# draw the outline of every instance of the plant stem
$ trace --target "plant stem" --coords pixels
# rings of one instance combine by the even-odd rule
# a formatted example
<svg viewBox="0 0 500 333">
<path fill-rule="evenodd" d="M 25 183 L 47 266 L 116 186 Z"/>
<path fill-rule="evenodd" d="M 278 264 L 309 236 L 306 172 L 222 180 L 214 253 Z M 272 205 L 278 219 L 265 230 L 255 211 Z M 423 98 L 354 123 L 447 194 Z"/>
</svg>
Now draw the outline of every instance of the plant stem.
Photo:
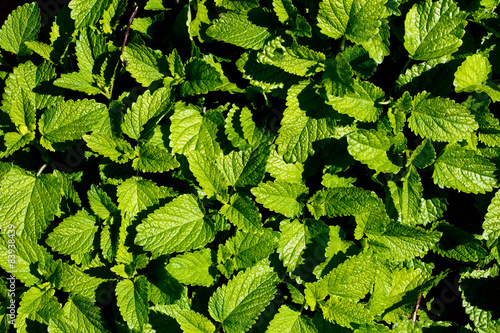
<svg viewBox="0 0 500 333">
<path fill-rule="evenodd" d="M 37 174 L 36 173 L 36 177 L 40 176 L 40 175 L 46 167 L 47 165 L 48 164 L 44 164 L 39 170 Z"/>
</svg>

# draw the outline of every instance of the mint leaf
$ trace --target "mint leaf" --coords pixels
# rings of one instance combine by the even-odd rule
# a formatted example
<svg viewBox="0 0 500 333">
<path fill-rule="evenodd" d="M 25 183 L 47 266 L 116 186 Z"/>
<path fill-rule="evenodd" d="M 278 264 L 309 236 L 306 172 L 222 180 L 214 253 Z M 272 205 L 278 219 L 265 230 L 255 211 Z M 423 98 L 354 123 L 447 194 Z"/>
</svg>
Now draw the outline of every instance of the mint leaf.
<svg viewBox="0 0 500 333">
<path fill-rule="evenodd" d="M 120 184 L 117 188 L 118 206 L 123 216 L 127 216 L 132 219 L 140 212 L 151 206 L 158 204 L 161 196 L 160 188 L 153 182 L 139 177 L 131 177 Z"/>
<path fill-rule="evenodd" d="M 398 212 L 398 219 L 402 224 L 409 225 L 415 225 L 421 209 L 423 197 L 423 188 L 421 183 L 421 179 L 415 166 L 411 165 L 408 169 L 402 181 L 402 187 L 398 187 L 393 183 L 389 183 L 389 187 L 394 204 Z"/>
<path fill-rule="evenodd" d="M 316 333 L 318 332 L 313 323 L 311 318 L 309 318 L 306 316 L 302 316 L 299 311 L 295 311 L 286 305 L 282 305 L 278 311 L 279 311 L 270 322 L 267 332 L 272 333 L 286 333 L 290 332 L 299 333 Z"/>
<path fill-rule="evenodd" d="M 204 191 L 208 198 L 217 195 L 221 195 L 227 192 L 228 187 L 228 183 L 224 177 L 223 173 L 218 168 L 214 167 L 214 161 L 206 157 L 207 156 L 193 150 L 188 157 L 189 168 Z"/>
<path fill-rule="evenodd" d="M 238 195 L 240 194 L 236 194 L 230 197 L 230 202 L 226 203 L 220 210 L 221 214 L 223 214 L 230 222 L 241 230 L 246 231 L 258 230 L 262 227 L 261 219 L 262 217 L 254 203 L 249 197 L 243 196 Z"/>
<path fill-rule="evenodd" d="M 119 163 L 126 163 L 131 159 L 135 157 L 134 151 L 130 144 L 126 141 L 122 139 L 116 138 L 110 135 L 93 133 L 90 135 L 84 135 L 83 138 L 87 144 L 88 147 L 97 153 L 104 156 L 109 158 L 113 161 Z"/>
<path fill-rule="evenodd" d="M 100 121 L 107 110 L 104 104 L 97 103 L 93 100 L 84 99 L 76 101 L 70 100 L 60 103 L 48 108 L 41 117 L 39 123 L 39 128 L 42 135 L 41 143 L 49 150 L 55 150 L 53 144 L 70 140 L 80 139 L 85 133 L 91 131 Z"/>
<path fill-rule="evenodd" d="M 493 187 L 497 184 L 494 174 L 496 170 L 495 166 L 489 161 L 472 150 L 461 147 L 456 144 L 448 144 L 434 164 L 433 178 L 435 183 L 441 187 L 447 187 L 468 193 L 484 193 L 488 191 L 492 191 Z"/>
<path fill-rule="evenodd" d="M 389 159 L 388 154 L 389 150 L 391 147 L 391 142 L 385 133 L 380 131 L 360 129 L 347 135 L 348 147 L 348 152 L 357 160 L 365 164 L 370 168 L 378 172 L 391 173 L 397 173 L 400 169 L 400 167 L 396 165 Z"/>
<path fill-rule="evenodd" d="M 150 86 L 153 82 L 164 79 L 164 74 L 166 66 L 166 60 L 160 50 L 154 50 L 146 46 L 132 43 L 129 43 L 124 49 L 122 56 L 122 60 L 127 61 L 126 69 L 136 81 L 146 87 Z"/>
<path fill-rule="evenodd" d="M 293 183 L 288 183 L 278 180 L 273 182 L 269 181 L 265 183 L 260 183 L 258 186 L 251 189 L 252 194 L 256 197 L 256 201 L 268 209 L 284 215 L 291 218 L 301 215 L 303 212 L 304 204 L 297 199 L 302 196 L 308 193 L 308 189 L 305 185 Z"/>
<path fill-rule="evenodd" d="M 185 308 L 181 308 L 181 306 L 176 304 L 172 305 L 163 305 L 152 307 L 153 310 L 162 312 L 176 319 L 180 326 L 183 332 L 198 333 L 214 333 L 216 329 L 212 322 L 207 318 L 203 315 L 190 309 Z"/>
<path fill-rule="evenodd" d="M 266 159 L 269 153 L 269 147 L 263 144 L 254 149 L 249 150 L 242 152 L 232 152 L 227 155 L 220 155 L 217 159 L 217 167 L 231 186 L 240 187 L 251 185 L 258 185 L 264 176 Z"/>
<path fill-rule="evenodd" d="M 97 84 L 92 74 L 87 72 L 73 72 L 71 73 L 62 74 L 61 77 L 54 81 L 54 85 L 62 88 L 69 89 L 86 93 L 90 95 L 95 95 L 103 93 L 103 91 Z"/>
<path fill-rule="evenodd" d="M 208 93 L 208 92 L 217 90 L 223 83 L 221 76 L 217 69 L 203 59 L 193 58 L 185 64 L 185 70 L 186 80 L 180 85 L 180 93 L 182 97 Z"/>
<path fill-rule="evenodd" d="M 6 51 L 14 53 L 21 56 L 30 54 L 32 52 L 23 43 L 27 41 L 32 41 L 37 38 L 41 25 L 40 20 L 41 20 L 39 8 L 36 3 L 27 3 L 22 6 L 20 6 L 9 15 L 3 24 L 0 30 L 0 47 Z"/>
<path fill-rule="evenodd" d="M 256 320 L 258 316 L 266 307 L 273 298 L 276 291 L 276 286 L 279 280 L 275 272 L 274 272 L 265 261 L 259 264 L 239 273 L 224 285 L 218 288 L 209 300 L 208 309 L 211 316 L 217 321 L 221 323 L 225 332 L 234 333 L 245 331 L 249 329 Z"/>
<path fill-rule="evenodd" d="M 292 183 L 301 183 L 303 178 L 304 166 L 302 163 L 294 162 L 296 163 L 286 163 L 283 158 L 277 153 L 275 148 L 273 147 L 267 161 L 266 170 L 270 175 L 279 180 Z"/>
<path fill-rule="evenodd" d="M 53 250 L 66 255 L 71 255 L 72 259 L 78 264 L 80 264 L 82 259 L 82 255 L 92 252 L 94 239 L 96 233 L 99 228 L 95 225 L 96 219 L 83 210 L 81 210 L 74 215 L 63 220 L 48 236 L 46 242 Z"/>
<path fill-rule="evenodd" d="M 277 249 L 281 259 L 288 272 L 292 272 L 295 268 L 301 264 L 303 260 L 302 255 L 307 245 L 310 241 L 310 235 L 307 226 L 297 220 L 290 221 L 288 220 L 283 220 L 280 224 L 281 235 L 279 241 L 279 245 Z"/>
<path fill-rule="evenodd" d="M 136 102 L 132 106 L 125 115 L 121 127 L 123 133 L 136 140 L 143 139 L 170 110 L 172 106 L 171 99 L 172 101 L 171 90 L 165 87 L 161 87 L 152 93 L 148 90 L 137 98 Z"/>
<path fill-rule="evenodd" d="M 23 234 L 39 236 L 53 218 L 58 211 L 61 198 L 61 185 L 56 176 L 48 174 L 44 174 L 37 176 L 32 175 L 17 167 L 13 167 L 4 175 L 0 181 L 0 225 L 3 232 L 10 223 L 16 226 L 16 234 L 19 235 Z"/>
<path fill-rule="evenodd" d="M 500 101 L 500 90 L 496 86 L 488 84 L 486 81 L 488 80 L 492 70 L 488 58 L 480 54 L 475 54 L 471 56 L 468 56 L 464 62 L 460 65 L 455 73 L 455 78 L 453 82 L 456 92 L 474 92 L 472 91 L 480 92 L 484 92 L 488 94 L 494 102 Z"/>
<path fill-rule="evenodd" d="M 318 25 L 321 29 L 322 33 L 331 38 L 337 39 L 345 35 L 346 38 L 357 44 L 367 41 L 377 33 L 381 24 L 381 20 L 386 14 L 385 4 L 388 0 L 377 0 L 368 2 L 360 0 L 349 0 L 339 3 L 333 0 L 322 0 L 319 5 L 318 18 Z"/>
<path fill-rule="evenodd" d="M 351 329 L 355 328 L 352 324 L 356 326 L 360 324 L 369 323 L 373 322 L 373 316 L 365 306 L 348 298 L 341 297 L 333 295 L 324 303 L 320 303 L 323 312 L 323 316 L 329 321 Z"/>
<path fill-rule="evenodd" d="M 71 0 L 68 5 L 71 9 L 71 17 L 75 22 L 75 28 L 78 29 L 93 26 L 103 15 L 105 11 L 109 6 L 111 4 L 111 0 L 103 0 L 105 1 L 95 0 L 88 1 L 80 0 Z"/>
<path fill-rule="evenodd" d="M 181 252 L 201 247 L 213 240 L 214 234 L 213 226 L 204 216 L 204 212 L 200 209 L 199 204 L 193 195 L 184 194 L 176 198 L 169 203 L 156 210 L 151 214 L 137 226 L 137 235 L 135 241 L 137 245 L 143 246 L 146 251 L 150 251 L 159 254 L 167 254 L 177 252 Z"/>
<path fill-rule="evenodd" d="M 139 276 L 133 281 L 125 279 L 118 282 L 115 291 L 117 299 L 117 304 L 121 314 L 131 330 L 137 330 L 142 331 L 148 322 L 149 307 L 148 304 L 148 282 L 144 276 Z"/>
<path fill-rule="evenodd" d="M 494 196 L 489 205 L 484 221 L 482 225 L 483 229 L 483 233 L 482 237 L 487 240 L 491 243 L 500 237 L 500 225 L 499 221 L 500 213 L 500 195 L 498 190 Z"/>
<path fill-rule="evenodd" d="M 216 281 L 212 269 L 213 263 L 212 258 L 213 254 L 210 249 L 201 249 L 201 250 L 185 253 L 171 258 L 166 266 L 167 271 L 176 279 L 181 283 L 194 286 L 198 285 L 208 287 L 212 286 Z"/>
<path fill-rule="evenodd" d="M 67 301 L 62 310 L 63 312 L 63 317 L 53 318 L 50 319 L 49 328 L 50 331 L 75 332 L 80 331 L 83 329 L 87 332 L 93 333 L 104 332 L 111 332 L 104 327 L 102 322 L 103 320 L 98 309 L 93 304 L 90 300 L 79 296 L 74 296 Z"/>
<path fill-rule="evenodd" d="M 445 99 L 440 97 L 432 97 L 429 93 L 423 92 L 414 97 L 413 104 L 408 122 L 410 129 L 418 135 L 435 141 L 454 142 L 463 140 L 469 137 L 473 131 L 478 130 L 478 125 L 474 118 L 466 108 L 449 99 Z"/>
<path fill-rule="evenodd" d="M 50 318 L 58 318 L 62 313 L 61 306 L 55 296 L 55 289 L 51 287 L 49 283 L 45 283 L 38 286 L 34 286 L 32 287 L 22 294 L 15 322 L 15 326 L 18 331 L 27 331 L 28 322 L 33 321 L 38 321 L 48 326 Z"/>
<path fill-rule="evenodd" d="M 462 44 L 461 39 L 465 32 L 464 29 L 467 23 L 466 19 L 467 13 L 461 11 L 453 0 L 440 0 L 433 2 L 427 0 L 419 3 L 415 3 L 406 16 L 405 21 L 405 26 L 404 45 L 411 58 L 417 60 L 426 60 L 435 59 L 456 52 Z"/>
<path fill-rule="evenodd" d="M 26 133 L 24 136 L 16 132 L 8 132 L 10 133 L 5 133 L 4 138 L 5 142 L 4 143 L 6 148 L 7 148 L 4 152 L 0 152 L 0 157 L 6 157 L 12 154 L 16 151 L 20 149 L 35 139 L 35 133 L 33 132 Z"/>
<path fill-rule="evenodd" d="M 134 169 L 139 170 L 143 172 L 165 172 L 175 168 L 179 167 L 179 163 L 170 153 L 167 149 L 147 143 L 136 148 L 136 154 L 138 157 L 134 159 L 132 165 Z"/>
<path fill-rule="evenodd" d="M 220 15 L 219 19 L 215 20 L 211 26 L 206 31 L 207 35 L 217 40 L 233 44 L 240 47 L 253 49 L 255 50 L 262 49 L 265 43 L 271 36 L 271 35 L 266 28 L 256 25 L 250 21 L 246 15 L 242 13 L 228 12 Z"/>
</svg>

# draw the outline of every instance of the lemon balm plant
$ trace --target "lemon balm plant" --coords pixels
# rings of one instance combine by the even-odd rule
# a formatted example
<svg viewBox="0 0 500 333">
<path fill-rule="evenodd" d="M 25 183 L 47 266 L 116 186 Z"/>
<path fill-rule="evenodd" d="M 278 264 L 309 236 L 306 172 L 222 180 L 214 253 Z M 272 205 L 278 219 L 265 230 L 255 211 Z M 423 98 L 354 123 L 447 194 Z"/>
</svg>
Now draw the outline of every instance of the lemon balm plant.
<svg viewBox="0 0 500 333">
<path fill-rule="evenodd" d="M 0 28 L 0 82 L 2 90 L 0 120 L 0 295 L 0 332 L 7 332 L 12 324 L 18 332 L 358 332 L 497 332 L 500 325 L 499 287 L 500 197 L 498 187 L 500 159 L 499 86 L 500 32 L 498 0 L 455 1 L 451 0 L 182 0 L 174 1 L 71 0 L 43 27 L 37 3 L 26 4 L 14 10 Z M 454 299 L 446 295 L 453 285 Z"/>
</svg>

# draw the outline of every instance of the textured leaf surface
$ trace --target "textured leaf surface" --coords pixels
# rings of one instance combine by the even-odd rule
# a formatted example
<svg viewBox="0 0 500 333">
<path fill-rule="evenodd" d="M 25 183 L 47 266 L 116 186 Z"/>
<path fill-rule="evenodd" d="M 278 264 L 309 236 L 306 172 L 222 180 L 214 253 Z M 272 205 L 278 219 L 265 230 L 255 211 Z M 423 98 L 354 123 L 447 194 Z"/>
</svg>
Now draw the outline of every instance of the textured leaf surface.
<svg viewBox="0 0 500 333">
<path fill-rule="evenodd" d="M 413 107 L 408 122 L 410 129 L 417 134 L 423 137 L 438 141 L 453 142 L 460 141 L 469 137 L 472 132 L 478 129 L 478 125 L 474 118 L 466 108 L 449 99 L 444 99 L 440 97 L 430 97 L 430 94 L 424 92 L 416 96 L 413 101 Z"/>
<path fill-rule="evenodd" d="M 62 308 L 54 294 L 55 292 L 54 288 L 50 288 L 49 282 L 39 286 L 33 286 L 24 293 L 22 295 L 15 322 L 16 331 L 27 331 L 28 326 L 28 322 L 35 321 L 48 325 L 50 318 L 57 317 L 62 313 L 61 308 Z"/>
<path fill-rule="evenodd" d="M 208 287 L 212 285 L 215 281 L 210 269 L 213 264 L 212 257 L 212 253 L 210 249 L 202 249 L 197 251 L 191 252 L 176 256 L 170 260 L 166 267 L 167 271 L 176 279 L 181 283 L 194 286 L 198 285 Z"/>
<path fill-rule="evenodd" d="M 281 235 L 279 241 L 279 245 L 277 249 L 281 259 L 288 272 L 292 272 L 295 268 L 301 264 L 303 260 L 302 256 L 310 237 L 309 231 L 306 225 L 298 221 L 300 220 L 294 220 L 290 222 L 289 220 L 283 220 L 280 224 Z"/>
<path fill-rule="evenodd" d="M 217 289 L 210 299 L 208 307 L 210 315 L 217 321 L 221 323 L 225 332 L 232 333 L 237 333 L 248 330 L 256 320 L 258 316 L 266 307 L 273 298 L 276 291 L 275 287 L 278 284 L 279 280 L 275 272 L 264 262 L 239 273 L 224 285 Z"/>
<path fill-rule="evenodd" d="M 149 307 L 148 304 L 148 282 L 144 276 L 139 276 L 135 281 L 127 280 L 128 279 L 122 280 L 117 283 L 115 291 L 117 299 L 117 304 L 121 314 L 127 323 L 130 329 L 141 331 L 148 322 Z"/>
<path fill-rule="evenodd" d="M 67 218 L 60 223 L 49 235 L 46 242 L 53 250 L 62 254 L 71 255 L 89 253 L 93 250 L 93 241 L 98 228 L 95 224 L 96 222 L 95 218 L 82 209 L 73 216 Z"/>
<path fill-rule="evenodd" d="M 256 201 L 268 209 L 292 218 L 302 214 L 304 205 L 302 202 L 298 201 L 299 197 L 308 193 L 308 189 L 305 185 L 293 183 L 288 183 L 278 180 L 273 182 L 260 183 L 258 186 L 251 189 L 252 194 L 256 197 Z"/>
<path fill-rule="evenodd" d="M 373 318 L 368 309 L 364 305 L 347 298 L 345 298 L 333 295 L 330 299 L 321 306 L 325 318 L 332 323 L 336 323 L 342 326 L 353 329 L 353 323 L 357 326 L 360 324 L 372 322 Z"/>
<path fill-rule="evenodd" d="M 220 211 L 230 222 L 240 229 L 244 231 L 259 230 L 262 225 L 261 219 L 262 217 L 258 209 L 253 201 L 248 197 L 236 194 L 231 197 L 230 202 L 225 204 Z"/>
<path fill-rule="evenodd" d="M 271 35 L 266 28 L 258 26 L 252 23 L 245 14 L 233 12 L 229 12 L 221 15 L 219 19 L 215 20 L 212 26 L 207 29 L 207 34 L 211 37 L 217 40 L 233 44 L 240 47 L 254 49 L 256 50 L 261 49 L 266 41 Z"/>
<path fill-rule="evenodd" d="M 385 4 L 388 0 L 376 0 L 372 1 L 354 0 L 339 1 L 331 0 L 324 0 L 319 4 L 318 21 L 318 25 L 321 29 L 322 33 L 332 38 L 337 39 L 345 35 L 347 39 L 351 40 L 355 43 L 360 43 L 368 40 L 377 33 L 381 24 L 381 20 L 385 15 Z"/>
<path fill-rule="evenodd" d="M 431 0 L 427 0 L 414 4 L 408 13 L 405 20 L 405 38 L 404 46 L 409 53 L 411 58 L 418 60 L 428 60 L 437 58 L 454 53 L 463 44 L 461 39 L 465 32 L 464 29 L 467 23 L 465 19 L 468 14 L 461 11 L 453 0 L 441 0 L 433 2 Z"/>
<path fill-rule="evenodd" d="M 132 177 L 117 186 L 118 206 L 123 215 L 130 214 L 129 217 L 132 218 L 145 209 L 158 203 L 161 196 L 160 189 L 154 182 L 138 177 Z"/>
<path fill-rule="evenodd" d="M 490 241 L 493 241 L 500 237 L 500 191 L 497 191 L 494 196 L 490 203 L 482 226 L 483 228 L 483 238 Z"/>
<path fill-rule="evenodd" d="M 434 169 L 433 178 L 435 183 L 441 187 L 446 187 L 455 189 L 462 192 L 471 193 L 484 193 L 492 190 L 497 183 L 494 174 L 496 170 L 495 165 L 474 151 L 461 147 L 456 144 L 450 144 L 445 149 L 441 155 L 439 156 L 434 164 Z"/>
<path fill-rule="evenodd" d="M 372 130 L 367 130 L 361 129 L 348 135 L 348 152 L 357 160 L 378 172 L 391 173 L 397 173 L 400 169 L 400 167 L 389 161 L 388 152 L 391 146 L 391 141 L 383 132 Z"/>
<path fill-rule="evenodd" d="M 268 158 L 266 166 L 266 172 L 270 173 L 270 175 L 279 180 L 292 183 L 301 183 L 303 178 L 304 166 L 302 163 L 294 162 L 296 163 L 286 163 L 283 158 L 283 157 L 278 154 L 275 149 L 271 149 L 271 152 Z"/>
<path fill-rule="evenodd" d="M 6 51 L 21 55 L 25 55 L 31 52 L 24 44 L 24 42 L 36 40 L 41 25 L 40 20 L 41 20 L 39 8 L 36 3 L 27 3 L 22 6 L 20 6 L 9 15 L 7 19 L 3 24 L 0 30 L 0 47 Z"/>
<path fill-rule="evenodd" d="M 221 194 L 226 192 L 228 188 L 228 184 L 224 176 L 218 168 L 214 167 L 214 161 L 210 159 L 205 155 L 197 151 L 193 151 L 188 156 L 189 168 L 204 191 L 207 196 L 211 197 L 217 194 Z"/>
<path fill-rule="evenodd" d="M 274 317 L 269 324 L 268 328 L 266 332 L 273 333 L 316 333 L 318 332 L 311 319 L 305 316 L 302 316 L 299 312 L 292 309 L 286 305 L 282 305 L 278 311 L 279 311 Z"/>
<path fill-rule="evenodd" d="M 215 327 L 211 321 L 203 315 L 190 309 L 182 308 L 175 304 L 173 305 L 162 305 L 152 307 L 153 310 L 161 312 L 166 314 L 176 319 L 180 326 L 183 332 L 192 333 L 211 333 L 215 332 Z"/>
<path fill-rule="evenodd" d="M 408 170 L 405 176 L 401 187 L 396 187 L 393 183 L 393 186 L 389 185 L 394 204 L 399 213 L 398 219 L 402 224 L 409 225 L 415 225 L 422 205 L 422 200 L 423 188 L 421 183 L 421 179 L 416 168 L 412 165 Z"/>
<path fill-rule="evenodd" d="M 71 8 L 71 17 L 75 22 L 75 27 L 76 29 L 88 27 L 94 25 L 103 15 L 105 10 L 110 6 L 111 0 L 92 0 L 88 1 L 84 0 L 71 0 L 68 6 Z"/>
<path fill-rule="evenodd" d="M 488 77 L 491 72 L 491 65 L 486 57 L 480 54 L 475 54 L 467 57 L 465 61 L 460 65 L 455 73 L 455 78 L 453 83 L 457 92 L 461 92 L 463 91 L 470 92 L 476 90 L 478 85 L 480 85 L 486 81 Z"/>
<path fill-rule="evenodd" d="M 143 172 L 165 172 L 178 167 L 179 163 L 170 153 L 167 149 L 154 145 L 147 143 L 138 147 L 138 150 L 136 146 L 136 153 L 138 157 L 134 159 L 132 165 L 134 169 L 139 170 Z"/>
<path fill-rule="evenodd" d="M 213 240 L 214 234 L 213 226 L 204 218 L 204 214 L 194 196 L 185 194 L 176 198 L 169 203 L 155 211 L 151 214 L 137 226 L 137 236 L 135 240 L 136 244 L 144 247 L 145 250 L 160 254 L 166 254 L 185 251 L 201 247 Z"/>
<path fill-rule="evenodd" d="M 122 59 L 128 62 L 126 68 L 130 73 L 134 79 L 145 87 L 147 87 L 156 81 L 161 80 L 164 78 L 165 65 L 163 64 L 165 61 L 160 50 L 154 50 L 146 46 L 130 43 L 125 48 L 122 57 Z"/>
<path fill-rule="evenodd" d="M 2 231 L 4 231 L 9 224 L 16 226 L 16 234 L 20 235 L 23 232 L 27 234 L 39 236 L 57 212 L 59 204 L 61 200 L 61 185 L 57 178 L 53 175 L 45 174 L 36 177 L 17 167 L 13 167 L 8 173 L 4 175 L 0 181 L 0 218 Z"/>
<path fill-rule="evenodd" d="M 82 137 L 85 133 L 91 131 L 95 125 L 97 125 L 105 114 L 106 110 L 106 106 L 93 100 L 85 100 L 74 101 L 70 100 L 56 104 L 55 106 L 48 108 L 41 118 L 39 123 L 40 131 L 43 136 L 43 142 L 49 149 L 55 143 L 78 139 Z"/>
<path fill-rule="evenodd" d="M 240 187 L 251 185 L 257 186 L 264 176 L 266 162 L 269 152 L 269 147 L 263 144 L 254 149 L 249 150 L 242 152 L 233 151 L 227 155 L 220 155 L 217 159 L 217 167 L 231 186 Z"/>
<path fill-rule="evenodd" d="M 84 135 L 83 138 L 87 144 L 88 147 L 97 153 L 106 157 L 117 163 L 126 163 L 135 156 L 134 150 L 128 142 L 122 139 L 114 137 L 110 135 L 93 133 L 90 135 Z"/>
<path fill-rule="evenodd" d="M 192 96 L 200 94 L 205 94 L 211 91 L 214 91 L 223 85 L 221 75 L 214 66 L 202 59 L 198 58 L 193 58 L 185 64 L 186 81 L 181 84 L 180 91 L 181 96 Z"/>
</svg>

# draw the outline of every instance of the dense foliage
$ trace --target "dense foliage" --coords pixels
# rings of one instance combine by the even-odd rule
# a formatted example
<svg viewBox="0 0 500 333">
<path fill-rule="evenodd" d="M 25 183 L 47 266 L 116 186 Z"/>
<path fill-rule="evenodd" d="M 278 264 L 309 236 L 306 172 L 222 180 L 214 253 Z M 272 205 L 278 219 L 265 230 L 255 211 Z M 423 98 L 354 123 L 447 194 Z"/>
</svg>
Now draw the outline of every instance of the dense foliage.
<svg viewBox="0 0 500 333">
<path fill-rule="evenodd" d="M 498 115 L 500 60 L 499 0 L 262 0 L 149 0 L 144 5 L 122 0 L 71 0 L 68 4 L 42 11 L 37 3 L 25 4 L 11 13 L 0 29 L 0 83 L 2 91 L 0 119 L 0 296 L 0 332 L 7 332 L 12 322 L 18 332 L 308 332 L 498 332 L 500 325 L 499 251 L 500 237 L 500 125 Z"/>
</svg>

